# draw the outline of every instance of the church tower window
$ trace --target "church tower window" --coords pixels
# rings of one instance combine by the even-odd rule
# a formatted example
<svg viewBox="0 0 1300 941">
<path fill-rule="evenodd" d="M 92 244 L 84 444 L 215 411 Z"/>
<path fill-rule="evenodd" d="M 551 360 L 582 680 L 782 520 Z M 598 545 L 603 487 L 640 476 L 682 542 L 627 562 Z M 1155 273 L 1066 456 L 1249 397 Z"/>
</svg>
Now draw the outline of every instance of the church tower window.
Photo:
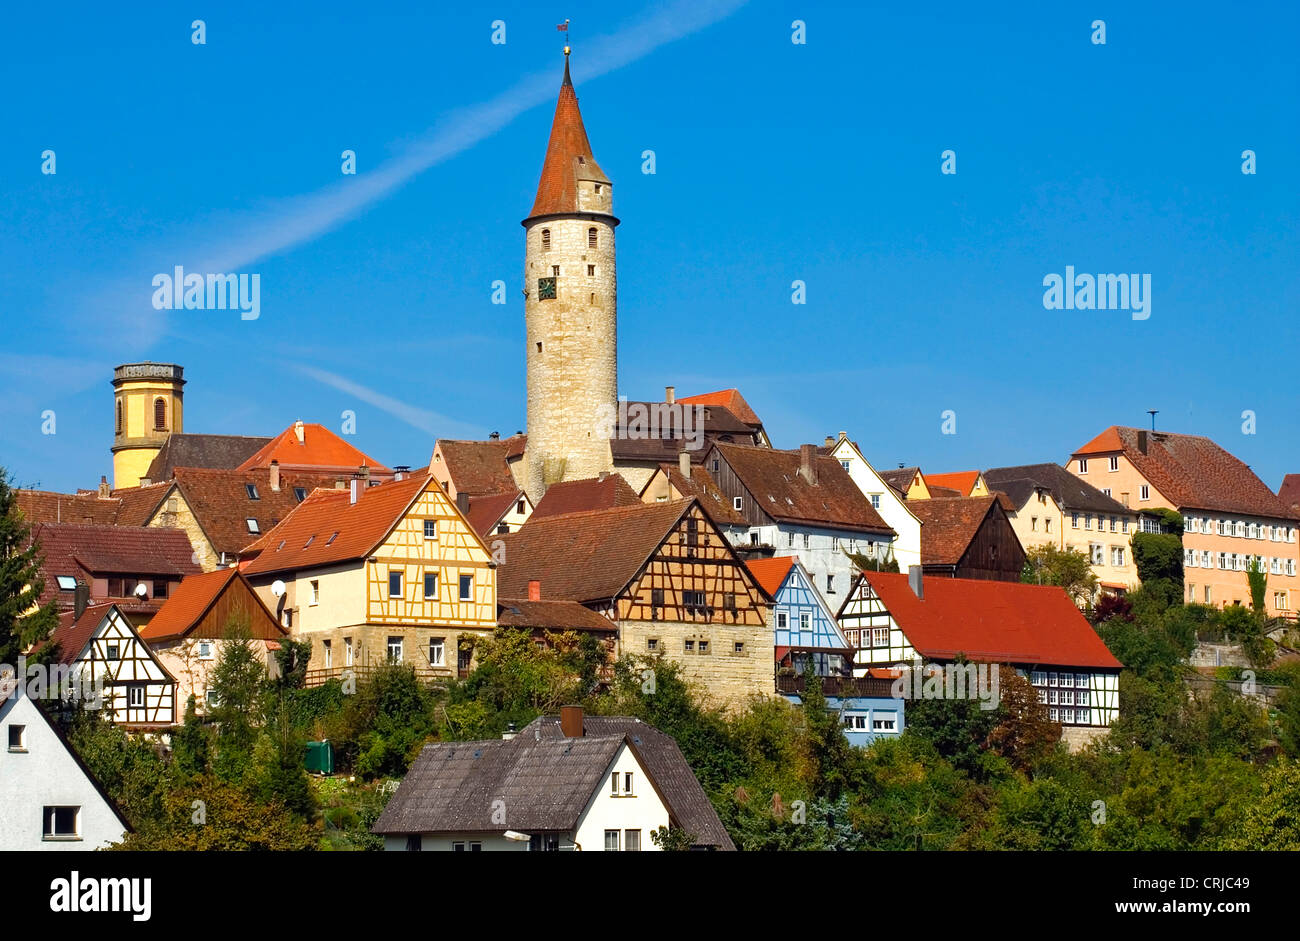
<svg viewBox="0 0 1300 941">
<path fill-rule="evenodd" d="M 590 227 L 588 230 L 588 247 L 593 249 L 598 247 L 598 230 L 594 227 Z"/>
<path fill-rule="evenodd" d="M 551 235 L 550 231 L 547 227 L 546 229 L 542 229 L 541 233 L 542 251 L 549 251 L 551 246 Z"/>
<path fill-rule="evenodd" d="M 160 431 L 165 431 L 167 427 L 167 406 L 164 398 L 160 397 L 155 399 L 154 406 L 155 430 Z"/>
</svg>

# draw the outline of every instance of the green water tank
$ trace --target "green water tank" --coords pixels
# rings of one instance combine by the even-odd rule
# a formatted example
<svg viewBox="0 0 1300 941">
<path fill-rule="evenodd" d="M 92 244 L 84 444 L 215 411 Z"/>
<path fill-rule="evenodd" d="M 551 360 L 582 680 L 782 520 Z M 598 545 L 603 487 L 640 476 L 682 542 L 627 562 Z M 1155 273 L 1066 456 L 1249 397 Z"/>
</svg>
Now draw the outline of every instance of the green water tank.
<svg viewBox="0 0 1300 941">
<path fill-rule="evenodd" d="M 318 742 L 308 742 L 305 760 L 305 768 L 308 772 L 322 774 L 332 774 L 334 769 L 334 759 L 332 745 L 327 740 Z"/>
</svg>

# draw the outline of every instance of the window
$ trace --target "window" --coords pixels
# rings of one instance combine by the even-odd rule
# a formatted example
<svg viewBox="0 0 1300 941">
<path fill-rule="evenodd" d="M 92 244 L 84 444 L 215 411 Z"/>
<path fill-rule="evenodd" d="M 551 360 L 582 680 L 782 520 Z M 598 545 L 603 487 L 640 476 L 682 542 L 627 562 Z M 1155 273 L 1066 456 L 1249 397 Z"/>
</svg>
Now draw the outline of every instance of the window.
<svg viewBox="0 0 1300 941">
<path fill-rule="evenodd" d="M 787 534 L 787 547 L 794 547 L 795 543 L 795 535 L 792 531 Z"/>
<path fill-rule="evenodd" d="M 557 295 L 556 282 L 556 277 L 538 278 L 538 301 L 542 300 L 555 299 Z M 538 343 L 539 353 L 541 344 Z"/>
<path fill-rule="evenodd" d="M 141 683 L 129 684 L 127 691 L 128 708 L 144 708 L 146 697 L 145 695 L 146 689 L 144 684 Z"/>
<path fill-rule="evenodd" d="M 647 638 L 647 650 L 654 651 L 658 649 L 658 638 Z"/>
<path fill-rule="evenodd" d="M 1072 515 L 1072 528 L 1079 529 L 1079 513 L 1075 512 Z"/>
<path fill-rule="evenodd" d="M 168 594 L 168 582 L 164 580 L 156 580 L 152 582 L 152 588 L 151 597 L 161 599 L 167 598 Z"/>
<path fill-rule="evenodd" d="M 743 511 L 743 497 L 739 496 L 733 497 L 733 509 L 737 511 Z"/>
<path fill-rule="evenodd" d="M 803 548 L 807 549 L 810 548 L 810 535 L 806 533 L 803 536 Z"/>
<path fill-rule="evenodd" d="M 724 609 L 734 614 L 736 611 L 736 596 L 731 591 L 723 594 L 723 605 Z"/>
<path fill-rule="evenodd" d="M 453 841 L 452 846 L 452 850 L 456 852 L 461 852 L 466 851 L 466 845 L 464 841 Z"/>
<path fill-rule="evenodd" d="M 310 604 L 315 605 L 319 604 L 320 598 L 320 585 L 319 580 L 310 580 Z"/>
<path fill-rule="evenodd" d="M 438 574 L 433 572 L 426 572 L 424 576 L 423 595 L 425 600 L 437 600 L 438 596 Z"/>
<path fill-rule="evenodd" d="M 745 645 L 743 641 L 736 641 L 733 645 L 733 654 L 740 656 L 745 655 Z"/>
<path fill-rule="evenodd" d="M 1031 517 L 1031 532 L 1037 532 L 1038 517 Z"/>
<path fill-rule="evenodd" d="M 1126 533 L 1129 531 L 1130 521 L 1127 517 L 1122 519 L 1122 532 Z"/>
<path fill-rule="evenodd" d="M 709 652 L 709 641 L 702 639 L 698 643 L 698 653 L 701 655 L 707 655 Z"/>
<path fill-rule="evenodd" d="M 595 265 L 587 265 L 587 273 L 588 277 L 595 277 Z"/>
<path fill-rule="evenodd" d="M 44 826 L 43 838 L 47 840 L 71 840 L 80 838 L 80 806 L 45 806 L 43 810 Z"/>
<path fill-rule="evenodd" d="M 345 665 L 350 666 L 354 665 L 354 657 L 353 642 L 351 637 L 344 638 L 345 658 Z"/>
<path fill-rule="evenodd" d="M 776 628 L 783 630 L 788 628 L 788 614 L 783 611 L 776 612 Z"/>
<path fill-rule="evenodd" d="M 1289 604 L 1288 593 L 1284 591 L 1274 592 L 1274 605 L 1277 610 L 1281 611 L 1285 611 L 1289 609 Z"/>
<path fill-rule="evenodd" d="M 423 521 L 423 534 L 425 540 L 437 540 L 437 521 L 432 519 L 427 519 Z"/>
<path fill-rule="evenodd" d="M 624 830 L 624 851 L 640 851 L 641 847 L 640 838 L 641 834 L 641 830 Z"/>
<path fill-rule="evenodd" d="M 1052 520 L 1049 518 L 1045 518 L 1044 521 L 1045 528 L 1045 532 L 1051 533 L 1052 529 Z"/>
<path fill-rule="evenodd" d="M 834 580 L 834 575 L 830 574 L 826 574 L 826 594 L 834 594 L 835 592 L 833 578 Z"/>
<path fill-rule="evenodd" d="M 430 666 L 441 667 L 445 665 L 445 638 L 441 637 L 431 637 L 429 640 L 429 655 L 428 657 Z"/>
<path fill-rule="evenodd" d="M 57 581 L 59 589 L 65 591 L 71 591 L 76 589 L 76 580 L 74 576 L 57 576 Z"/>
<path fill-rule="evenodd" d="M 155 399 L 154 406 L 154 422 L 156 431 L 165 431 L 167 428 L 167 405 L 166 400 L 160 397 Z"/>
<path fill-rule="evenodd" d="M 204 640 L 199 642 L 197 646 L 199 659 L 204 660 L 209 660 L 214 659 L 214 646 L 212 642 Z"/>
<path fill-rule="evenodd" d="M 123 416 L 121 399 L 116 400 L 116 430 L 117 434 L 121 434 L 123 430 Z"/>
<path fill-rule="evenodd" d="M 695 647 L 695 641 L 690 639 L 684 640 L 684 651 L 687 653 L 694 653 Z"/>
<path fill-rule="evenodd" d="M 541 235 L 542 251 L 549 251 L 551 246 L 551 234 L 548 228 L 541 229 Z"/>
<path fill-rule="evenodd" d="M 387 639 L 387 658 L 390 663 L 401 663 L 403 659 L 403 651 L 404 639 L 400 636 L 389 636 Z"/>
<path fill-rule="evenodd" d="M 1119 467 L 1119 463 L 1118 456 L 1111 456 L 1109 459 L 1109 471 L 1114 472 L 1118 471 Z"/>
<path fill-rule="evenodd" d="M 1123 567 L 1125 564 L 1125 551 L 1123 547 L 1112 547 L 1111 554 L 1111 564 L 1115 567 Z"/>
<path fill-rule="evenodd" d="M 459 576 L 459 589 L 458 600 L 462 602 L 473 600 L 473 576 L 468 574 L 463 574 Z"/>
<path fill-rule="evenodd" d="M 705 595 L 704 591 L 692 590 L 682 592 L 683 604 L 688 611 L 692 613 L 706 613 L 705 608 L 706 606 Z"/>
<path fill-rule="evenodd" d="M 560 267 L 557 265 L 552 265 L 552 275 L 557 278 L 560 274 Z"/>
<path fill-rule="evenodd" d="M 407 836 L 405 849 L 408 851 L 422 851 L 422 838 L 420 834 L 411 834 Z"/>
<path fill-rule="evenodd" d="M 260 534 L 260 529 L 258 521 L 254 518 L 246 518 L 246 524 L 249 534 Z"/>
<path fill-rule="evenodd" d="M 1150 499 L 1149 486 L 1144 484 L 1140 486 L 1140 495 L 1139 500 L 1146 501 Z"/>
<path fill-rule="evenodd" d="M 1087 459 L 1078 459 L 1078 473 L 1083 474 L 1087 473 Z"/>
<path fill-rule="evenodd" d="M 1085 529 L 1092 529 L 1092 514 L 1088 513 L 1090 514 L 1085 514 Z"/>
<path fill-rule="evenodd" d="M 219 696 L 216 690 L 212 689 L 207 689 L 205 695 L 205 700 L 206 706 L 210 709 L 219 706 L 220 702 Z"/>
<path fill-rule="evenodd" d="M 323 640 L 322 643 L 324 662 L 325 669 L 328 669 L 332 667 L 332 642 L 329 640 Z"/>
<path fill-rule="evenodd" d="M 872 718 L 872 730 L 876 732 L 892 732 L 897 731 L 897 714 L 894 712 L 874 712 Z"/>
<path fill-rule="evenodd" d="M 800 612 L 799 617 L 799 628 L 801 632 L 807 632 L 811 631 L 811 612 Z"/>
<path fill-rule="evenodd" d="M 605 851 L 616 852 L 620 850 L 620 831 L 616 829 L 605 831 Z"/>
<path fill-rule="evenodd" d="M 633 785 L 633 772 L 624 772 L 624 796 L 634 796 Z"/>
<path fill-rule="evenodd" d="M 889 647 L 889 635 L 890 631 L 888 627 L 876 627 L 871 629 L 871 644 L 873 648 L 885 648 Z"/>
<path fill-rule="evenodd" d="M 7 726 L 8 750 L 11 752 L 26 752 L 26 748 L 25 725 L 15 724 L 11 724 Z"/>
<path fill-rule="evenodd" d="M 516 514 L 523 514 L 525 511 L 525 500 L 521 498 L 517 501 L 516 506 Z"/>
<path fill-rule="evenodd" d="M 1110 528 L 1110 532 L 1117 532 L 1117 525 L 1118 521 L 1116 517 L 1112 516 L 1109 518 Z"/>
<path fill-rule="evenodd" d="M 590 227 L 588 230 L 588 247 L 593 249 L 598 247 L 598 230 L 594 227 Z"/>
<path fill-rule="evenodd" d="M 105 648 L 105 660 L 118 660 L 120 657 L 120 649 L 118 643 L 108 643 Z"/>
<path fill-rule="evenodd" d="M 1211 587 L 1207 585 L 1204 589 L 1204 604 L 1211 604 L 1212 602 Z"/>
<path fill-rule="evenodd" d="M 293 491 L 296 501 L 299 503 L 306 499 L 307 491 L 305 487 L 294 487 Z"/>
<path fill-rule="evenodd" d="M 333 543 L 339 534 L 339 531 L 334 531 L 325 545 L 329 545 Z"/>
<path fill-rule="evenodd" d="M 1104 564 L 1104 550 L 1101 544 L 1094 543 L 1090 544 L 1091 565 L 1100 565 Z"/>
<path fill-rule="evenodd" d="M 255 483 L 247 483 L 245 486 L 246 494 L 250 500 L 260 500 L 260 496 Z"/>
<path fill-rule="evenodd" d="M 618 772 L 612 772 L 610 780 L 610 796 L 616 796 L 619 794 L 619 776 Z"/>
<path fill-rule="evenodd" d="M 1189 549 L 1184 549 L 1184 567 L 1195 567 L 1196 565 L 1197 554 L 1195 550 Z"/>
<path fill-rule="evenodd" d="M 389 598 L 401 598 L 403 594 L 402 585 L 402 571 L 389 571 L 388 578 L 388 594 Z"/>
</svg>

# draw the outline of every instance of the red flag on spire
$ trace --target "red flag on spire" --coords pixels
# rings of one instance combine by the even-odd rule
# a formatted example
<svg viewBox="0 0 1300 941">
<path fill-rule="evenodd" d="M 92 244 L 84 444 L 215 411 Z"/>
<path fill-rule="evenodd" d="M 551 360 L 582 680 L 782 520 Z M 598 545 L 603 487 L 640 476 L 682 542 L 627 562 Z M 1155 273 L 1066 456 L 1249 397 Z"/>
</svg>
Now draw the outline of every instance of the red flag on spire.
<svg viewBox="0 0 1300 941">
<path fill-rule="evenodd" d="M 557 25 L 556 29 L 559 31 L 563 31 L 568 32 L 569 26 L 567 21 L 563 24 Z"/>
</svg>

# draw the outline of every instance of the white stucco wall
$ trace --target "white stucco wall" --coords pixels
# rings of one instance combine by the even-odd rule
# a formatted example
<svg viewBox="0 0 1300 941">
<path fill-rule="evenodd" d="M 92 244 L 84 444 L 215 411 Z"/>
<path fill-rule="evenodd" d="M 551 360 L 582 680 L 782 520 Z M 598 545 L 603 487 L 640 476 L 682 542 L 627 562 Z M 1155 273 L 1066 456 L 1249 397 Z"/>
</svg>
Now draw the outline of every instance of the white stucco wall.
<svg viewBox="0 0 1300 941">
<path fill-rule="evenodd" d="M 46 850 L 65 851 L 92 850 L 121 840 L 126 833 L 123 824 L 31 701 L 16 690 L 11 697 L 0 702 L 0 850 Z M 47 806 L 77 806 L 81 808 L 78 839 L 43 840 L 43 809 Z M 12 723 L 25 726 L 26 751 L 14 753 L 9 750 L 9 727 Z"/>
</svg>

